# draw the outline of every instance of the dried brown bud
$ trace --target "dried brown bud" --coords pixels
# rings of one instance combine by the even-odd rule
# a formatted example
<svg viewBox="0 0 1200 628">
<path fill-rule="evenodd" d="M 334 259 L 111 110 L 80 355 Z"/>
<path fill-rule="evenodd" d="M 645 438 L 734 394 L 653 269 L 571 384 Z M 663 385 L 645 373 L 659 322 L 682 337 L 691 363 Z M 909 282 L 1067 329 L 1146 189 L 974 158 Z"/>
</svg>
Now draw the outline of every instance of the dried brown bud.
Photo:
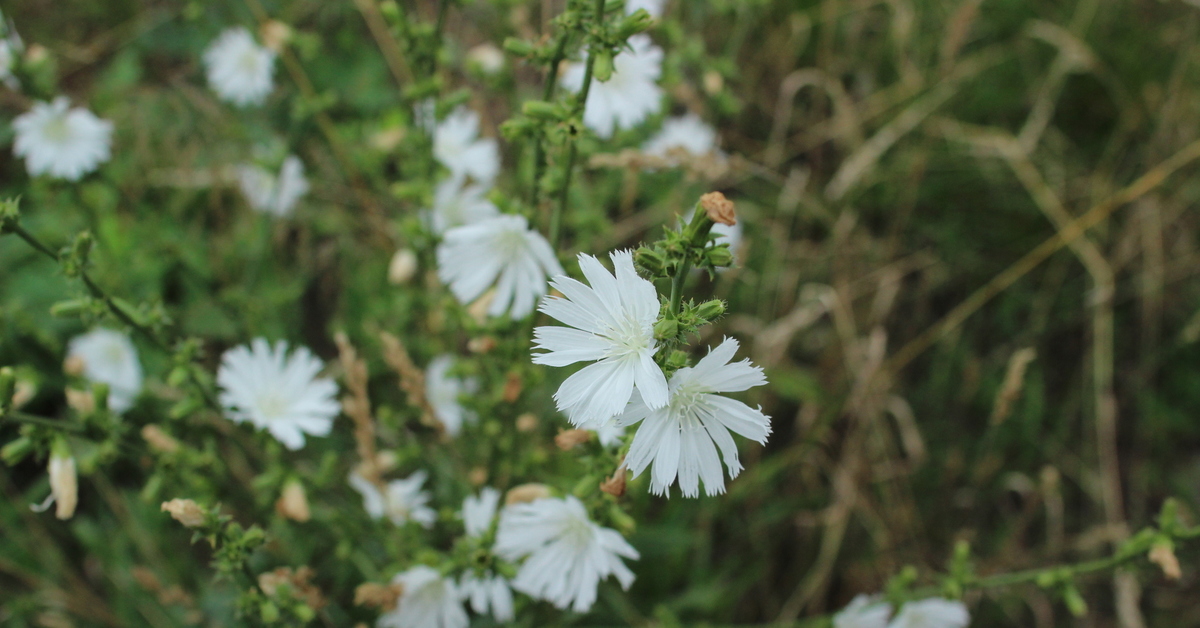
<svg viewBox="0 0 1200 628">
<path fill-rule="evenodd" d="M 371 583 L 363 583 L 356 588 L 354 601 L 355 605 L 376 608 L 386 611 L 394 610 L 399 599 L 403 594 L 403 586 L 398 583 L 383 584 Z"/>
<path fill-rule="evenodd" d="M 715 191 L 702 195 L 700 201 L 701 207 L 704 209 L 708 218 L 714 222 L 729 226 L 737 224 L 736 213 L 733 202 L 729 200 L 720 192 Z"/>
<path fill-rule="evenodd" d="M 532 413 L 523 413 L 516 418 L 516 429 L 521 432 L 530 432 L 537 428 L 539 423 L 537 416 Z"/>
<path fill-rule="evenodd" d="M 146 424 L 141 431 L 141 435 L 151 449 L 161 453 L 173 454 L 179 450 L 180 446 L 179 442 L 156 425 L 152 424 Z"/>
<path fill-rule="evenodd" d="M 514 403 L 519 397 L 523 389 L 523 383 L 519 374 L 515 372 L 510 372 L 507 377 L 504 387 L 502 397 L 505 402 L 510 403 Z"/>
<path fill-rule="evenodd" d="M 627 472 L 623 466 L 615 472 L 613 476 L 601 482 L 599 490 L 619 498 L 625 494 L 627 487 Z"/>
<path fill-rule="evenodd" d="M 86 368 L 86 364 L 83 358 L 79 355 L 71 354 L 65 359 L 63 365 L 63 373 L 70 376 L 82 376 Z"/>
<path fill-rule="evenodd" d="M 495 296 L 495 289 L 490 289 L 468 306 L 467 311 L 470 316 L 477 324 L 482 325 L 486 323 L 488 316 L 488 311 Z"/>
<path fill-rule="evenodd" d="M 714 70 L 710 70 L 703 75 L 703 87 L 705 92 L 710 95 L 716 95 L 724 89 L 724 80 L 720 73 Z"/>
<path fill-rule="evenodd" d="M 292 598 L 303 601 L 311 610 L 318 611 L 325 606 L 326 602 L 320 590 L 310 582 L 316 572 L 306 565 L 294 570 L 288 567 L 284 567 L 259 575 L 258 580 L 259 587 L 268 597 L 275 597 L 281 585 L 287 585 L 291 590 Z"/>
<path fill-rule="evenodd" d="M 49 462 L 48 469 L 51 491 L 56 507 L 56 517 L 62 521 L 71 518 L 76 508 L 78 496 L 76 467 L 74 457 L 67 455 L 61 455 L 56 453 L 51 455 Z"/>
<path fill-rule="evenodd" d="M 468 475 L 468 479 L 471 484 L 475 486 L 481 486 L 487 482 L 488 474 L 486 467 L 479 466 L 481 467 L 475 467 L 471 469 Z"/>
<path fill-rule="evenodd" d="M 95 410 L 95 400 L 91 391 L 83 391 L 67 388 L 65 394 L 68 406 L 80 414 L 85 415 L 92 414 Z"/>
<path fill-rule="evenodd" d="M 304 488 L 298 481 L 292 480 L 285 484 L 280 497 L 275 504 L 276 512 L 281 516 L 301 523 L 306 522 L 312 517 Z"/>
<path fill-rule="evenodd" d="M 15 387 L 15 392 L 12 401 L 12 407 L 17 410 L 34 398 L 37 392 L 37 386 L 31 382 L 26 380 L 17 380 Z"/>
<path fill-rule="evenodd" d="M 555 443 L 558 448 L 564 451 L 568 451 L 581 444 L 588 442 L 592 436 L 592 432 L 586 430 L 573 429 L 569 430 L 560 430 L 555 439 Z"/>
<path fill-rule="evenodd" d="M 1174 580 L 1180 579 L 1182 575 L 1180 564 L 1170 544 L 1166 543 L 1158 543 L 1153 546 L 1148 555 L 1149 560 L 1159 566 L 1167 579 Z"/>
<path fill-rule="evenodd" d="M 188 528 L 194 528 L 203 524 L 205 520 L 206 514 L 205 510 L 193 501 L 194 500 L 177 498 L 161 504 L 161 511 L 167 512 L 177 521 Z"/>
<path fill-rule="evenodd" d="M 505 499 L 505 504 L 510 505 L 520 503 L 526 503 L 550 497 L 551 495 L 550 489 L 546 485 L 538 483 L 529 483 L 514 487 L 507 492 Z"/>
<path fill-rule="evenodd" d="M 293 32 L 291 28 L 286 24 L 275 20 L 271 20 L 262 25 L 259 33 L 265 47 L 273 52 L 277 54 L 281 51 L 286 43 L 290 38 Z"/>
</svg>

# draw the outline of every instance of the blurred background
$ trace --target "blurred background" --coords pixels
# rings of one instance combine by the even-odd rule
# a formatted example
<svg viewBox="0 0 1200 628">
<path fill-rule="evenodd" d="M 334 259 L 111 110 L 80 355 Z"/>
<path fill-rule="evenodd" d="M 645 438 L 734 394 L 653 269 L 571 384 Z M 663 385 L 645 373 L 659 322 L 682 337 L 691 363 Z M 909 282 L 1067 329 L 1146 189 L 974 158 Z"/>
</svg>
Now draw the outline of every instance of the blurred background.
<svg viewBox="0 0 1200 628">
<path fill-rule="evenodd" d="M 716 173 L 637 172 L 600 156 L 637 141 L 590 147 L 577 201 L 604 210 L 566 217 L 578 250 L 595 252 L 652 239 L 701 193 L 716 188 L 735 200 L 745 229 L 739 267 L 699 283 L 730 303 L 728 317 L 704 333 L 708 341 L 732 334 L 767 372 L 770 389 L 751 398 L 775 419 L 769 444 L 742 446 L 746 470 L 721 498 L 664 500 L 633 490 L 637 580 L 628 596 L 605 588 L 596 614 L 569 620 L 580 625 L 792 625 L 842 607 L 857 593 L 876 592 L 907 564 L 924 576 L 944 571 L 956 541 L 969 540 L 981 575 L 1097 558 L 1153 519 L 1167 496 L 1181 499 L 1186 518 L 1200 506 L 1200 303 L 1196 167 L 1200 97 L 1200 5 L 1180 0 L 674 0 L 652 38 L 667 51 L 663 81 L 674 113 L 695 112 L 715 127 L 730 161 Z M 394 78 L 371 33 L 362 1 L 15 0 L 0 4 L 27 44 L 45 47 L 60 89 L 115 123 L 114 161 L 75 187 L 29 179 L 10 151 L 0 152 L 0 196 L 21 195 L 31 229 L 52 236 L 90 227 L 97 237 L 96 280 L 132 300 L 161 299 L 186 334 L 202 337 L 211 356 L 253 335 L 292 338 L 331 360 L 334 330 L 366 320 L 386 329 L 421 330 L 409 296 L 390 290 L 385 280 L 392 245 L 378 233 L 417 210 L 402 188 L 409 177 Z M 229 600 L 207 585 L 203 552 L 139 495 L 146 478 L 133 456 L 80 489 L 92 505 L 67 524 L 31 516 L 26 505 L 45 496 L 44 469 L 30 464 L 0 469 L 0 619 L 12 626 L 185 625 Z M 970 594 L 974 627 L 1180 627 L 1200 625 L 1196 546 L 1180 546 L 1183 577 L 1172 582 L 1147 563 L 1080 581 L 1090 613 L 1076 620 L 1053 592 L 1030 585 Z M 45 315 L 71 289 L 55 268 L 20 243 L 0 239 L 0 364 L 22 364 L 42 378 L 34 407 L 47 414 L 60 408 L 62 345 L 80 324 Z M 500 75 L 482 76 L 467 67 L 468 50 L 512 36 L 537 39 L 561 1 L 462 0 L 445 12 L 445 83 L 468 91 L 488 136 L 540 87 L 539 71 L 512 61 Z M 276 82 L 304 98 L 274 99 L 257 114 L 220 106 L 204 85 L 199 53 L 228 24 L 254 25 L 264 13 L 293 26 L 293 55 L 276 68 Z M 303 222 L 277 226 L 236 210 L 237 193 L 200 175 L 244 158 L 244 147 L 280 134 L 307 163 L 312 190 Z M 30 106 L 29 95 L 0 89 L 0 117 L 10 120 Z M 519 148 L 502 142 L 506 171 L 524 172 Z M 424 20 L 439 20 L 437 2 L 406 2 Z M 143 351 L 146 372 L 165 371 L 167 358 Z M 344 588 L 353 575 L 325 572 L 321 578 Z M 11 125 L 0 123 L 0 142 L 11 142 Z"/>
</svg>

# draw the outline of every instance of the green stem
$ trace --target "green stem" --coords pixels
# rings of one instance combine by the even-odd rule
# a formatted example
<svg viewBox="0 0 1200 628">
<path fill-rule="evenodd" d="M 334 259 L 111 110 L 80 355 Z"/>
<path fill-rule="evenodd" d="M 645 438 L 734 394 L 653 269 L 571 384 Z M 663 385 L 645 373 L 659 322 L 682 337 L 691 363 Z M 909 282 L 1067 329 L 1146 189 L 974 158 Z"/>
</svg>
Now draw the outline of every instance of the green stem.
<svg viewBox="0 0 1200 628">
<path fill-rule="evenodd" d="M 556 44 L 554 55 L 548 69 L 548 74 L 542 98 L 542 102 L 549 102 L 553 95 L 557 85 L 558 75 L 558 67 L 565 58 L 566 46 L 571 31 L 565 31 L 560 34 Z M 531 206 L 536 212 L 540 203 L 541 190 L 540 181 L 544 173 L 546 165 L 545 142 L 545 134 L 542 130 L 538 133 L 535 145 L 533 187 L 531 194 Z"/>
<path fill-rule="evenodd" d="M 680 314 L 683 290 L 688 275 L 691 269 L 691 262 L 690 257 L 686 257 L 681 263 L 676 274 L 672 279 L 669 307 L 669 315 L 674 318 Z"/>
<path fill-rule="evenodd" d="M 559 195 L 559 203 L 552 211 L 550 222 L 549 239 L 551 246 L 557 248 L 561 223 L 568 201 L 569 191 L 577 153 L 577 134 L 569 140 L 568 156 L 563 183 Z M 578 117 L 582 120 L 591 86 L 596 55 L 594 51 L 589 50 L 581 89 L 579 93 L 572 117 Z M 597 23 L 603 25 L 605 0 L 596 0 L 595 10 Z"/>
<path fill-rule="evenodd" d="M 10 411 L 0 416 L 0 418 L 11 420 L 16 422 L 43 426 L 67 431 L 80 432 L 84 430 L 83 426 L 71 423 L 28 414 L 16 411 Z"/>
</svg>

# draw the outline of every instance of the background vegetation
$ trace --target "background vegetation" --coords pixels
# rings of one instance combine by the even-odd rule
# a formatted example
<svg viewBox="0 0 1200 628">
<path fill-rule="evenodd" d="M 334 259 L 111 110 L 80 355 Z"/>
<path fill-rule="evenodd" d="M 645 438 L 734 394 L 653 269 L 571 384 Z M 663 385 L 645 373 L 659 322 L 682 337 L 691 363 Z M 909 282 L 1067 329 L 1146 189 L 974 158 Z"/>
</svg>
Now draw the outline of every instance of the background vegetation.
<svg viewBox="0 0 1200 628">
<path fill-rule="evenodd" d="M 653 238 L 704 191 L 718 188 L 735 200 L 746 229 L 741 266 L 695 288 L 729 300 L 729 316 L 702 334 L 737 336 L 772 384 L 752 399 L 775 419 L 769 445 L 742 447 L 747 469 L 723 497 L 665 500 L 631 489 L 638 578 L 629 595 L 606 587 L 593 614 L 540 620 L 591 625 L 788 624 L 840 608 L 856 593 L 877 591 L 907 564 L 926 577 L 944 570 L 956 540 L 970 541 L 981 574 L 1097 558 L 1154 517 L 1167 496 L 1180 498 L 1185 514 L 1200 509 L 1200 343 L 1195 160 L 1200 139 L 1200 7 L 1168 0 L 675 0 L 652 37 L 668 51 L 663 82 L 677 112 L 696 111 L 715 126 L 732 163 L 716 181 L 674 170 L 640 174 L 594 157 L 639 144 L 645 133 L 629 132 L 608 145 L 583 145 L 591 159 L 574 187 L 565 223 L 573 250 L 599 252 Z M 334 362 L 333 332 L 344 330 L 369 359 L 375 396 L 401 399 L 379 349 L 378 331 L 431 340 L 410 346 L 419 364 L 446 348 L 432 332 L 461 323 L 438 314 L 451 299 L 444 291 L 398 291 L 386 281 L 387 265 L 428 193 L 428 157 L 415 157 L 422 140 L 407 130 L 413 98 L 371 28 L 371 1 L 20 1 L 1 6 L 27 41 L 48 48 L 61 89 L 115 123 L 114 160 L 76 186 L 30 178 L 8 150 L 0 154 L 0 196 L 21 196 L 27 228 L 57 246 L 85 227 L 96 234 L 94 280 L 132 301 L 161 301 L 184 334 L 201 337 L 211 367 L 223 350 L 257 336 L 291 339 Z M 152 464 L 132 428 L 119 464 L 81 480 L 81 510 L 67 523 L 29 512 L 47 493 L 44 466 L 30 461 L 0 472 L 0 624 L 16 626 L 226 624 L 233 591 L 211 581 L 206 550 L 157 508 L 187 486 L 146 487 Z M 1080 581 L 1089 615 L 1073 619 L 1057 595 L 1031 584 L 970 594 L 975 626 L 1200 626 L 1195 546 L 1182 545 L 1183 578 L 1170 582 L 1149 563 Z M 320 537 L 268 513 L 284 477 L 247 458 L 238 432 L 213 418 L 175 432 L 228 465 L 227 478 L 191 473 L 192 482 L 240 482 L 227 506 L 256 514 L 273 539 L 258 566 L 267 570 L 282 553 L 313 566 L 322 590 L 336 592 L 326 624 L 370 619 L 345 593 L 373 571 L 352 520 Z M 483 116 L 487 135 L 542 89 L 540 73 L 515 61 L 497 78 L 472 72 L 463 58 L 471 46 L 512 36 L 535 39 L 563 3 L 507 0 L 448 2 L 409 0 L 401 4 L 446 35 L 432 58 L 448 94 L 458 89 Z M 22 242 L 0 238 L 0 361 L 41 380 L 31 409 L 52 417 L 63 410 L 61 365 L 67 339 L 86 328 L 76 319 L 47 317 L 49 307 L 81 290 Z M 267 16 L 296 29 L 291 51 L 277 67 L 277 93 L 261 111 L 220 106 L 204 84 L 199 52 L 224 28 Z M 271 221 L 247 210 L 234 188 L 198 184 L 194 176 L 244 159 L 247 147 L 279 135 L 305 160 L 313 189 L 295 221 Z M 308 459 L 314 517 L 329 523 L 359 505 L 336 464 L 354 441 L 344 429 L 321 457 Z M 174 392 L 161 378 L 171 358 L 139 344 L 151 397 L 126 417 L 134 425 L 159 422 Z M 543 423 L 523 459 L 571 468 L 550 442 L 559 423 L 546 399 Z M 519 144 L 502 143 L 510 192 L 527 187 L 532 163 Z M 0 114 L 7 120 L 29 108 L 28 96 L 0 89 Z M 465 471 L 480 453 L 464 450 L 426 462 Z M 516 479 L 531 473 L 492 459 L 492 473 Z M 421 458 L 420 445 L 392 436 L 403 457 Z"/>
</svg>

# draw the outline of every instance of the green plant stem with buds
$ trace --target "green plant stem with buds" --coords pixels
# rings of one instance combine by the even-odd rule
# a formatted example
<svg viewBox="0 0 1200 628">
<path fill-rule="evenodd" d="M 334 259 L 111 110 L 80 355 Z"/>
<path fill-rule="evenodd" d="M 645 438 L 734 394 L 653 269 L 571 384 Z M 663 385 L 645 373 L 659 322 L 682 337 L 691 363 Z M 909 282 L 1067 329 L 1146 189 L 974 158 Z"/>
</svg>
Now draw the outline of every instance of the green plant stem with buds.
<svg viewBox="0 0 1200 628">
<path fill-rule="evenodd" d="M 0 415 L 4 419 L 16 422 L 41 426 L 61 430 L 75 432 L 82 432 L 85 428 L 80 425 L 63 421 L 37 416 L 14 410 L 10 410 Z"/>
<path fill-rule="evenodd" d="M 559 66 L 566 56 L 566 46 L 572 30 L 564 30 L 558 37 L 550 64 L 548 68 L 546 83 L 543 91 L 542 102 L 549 102 L 553 96 L 557 85 Z M 546 168 L 545 139 L 544 131 L 538 134 L 535 143 L 533 186 L 531 197 L 531 205 L 536 212 L 540 204 L 541 190 L 540 182 Z"/>
<path fill-rule="evenodd" d="M 102 301 L 110 313 L 124 324 L 138 331 L 155 346 L 167 354 L 173 353 L 170 346 L 151 328 L 135 320 L 116 303 L 113 298 L 93 281 L 82 267 L 79 271 L 79 277 L 93 298 Z M 62 263 L 62 257 L 43 243 L 19 224 L 14 221 L 6 225 L 6 230 L 16 235 L 32 247 L 57 262 Z M 221 406 L 208 388 L 189 372 L 189 378 L 208 406 L 217 411 L 221 412 Z"/>
<path fill-rule="evenodd" d="M 692 219 L 684 229 L 683 233 L 688 247 L 672 279 L 668 313 L 672 317 L 679 317 L 682 305 L 683 289 L 692 267 L 692 261 L 691 254 L 694 249 L 703 249 L 714 223 L 709 217 L 699 202 L 695 206 Z"/>
<path fill-rule="evenodd" d="M 561 226 L 562 216 L 568 203 L 569 191 L 577 153 L 577 135 L 569 141 L 568 153 L 562 185 L 559 191 L 559 203 L 553 208 L 550 220 L 549 235 L 549 241 L 553 247 L 557 248 Z M 589 50 L 581 89 L 577 96 L 573 117 L 579 117 L 581 126 L 592 81 L 595 62 L 597 56 L 595 50 Z M 603 27 L 606 0 L 596 0 L 595 9 L 596 24 Z"/>
</svg>

